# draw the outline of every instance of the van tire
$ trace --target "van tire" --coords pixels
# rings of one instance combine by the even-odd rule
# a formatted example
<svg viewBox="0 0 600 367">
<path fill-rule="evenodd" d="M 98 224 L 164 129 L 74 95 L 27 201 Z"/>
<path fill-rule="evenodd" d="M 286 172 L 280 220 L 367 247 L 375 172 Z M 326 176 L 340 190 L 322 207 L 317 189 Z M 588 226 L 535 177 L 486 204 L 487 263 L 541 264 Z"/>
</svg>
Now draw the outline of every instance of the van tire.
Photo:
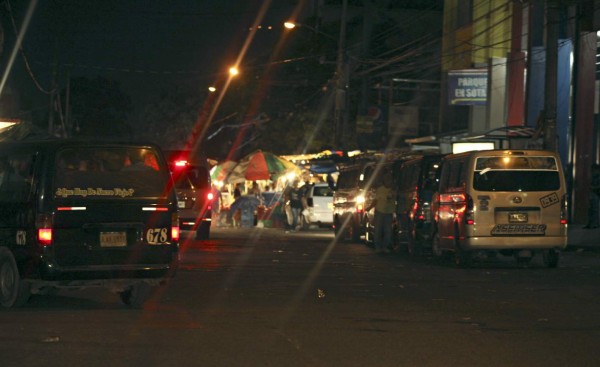
<svg viewBox="0 0 600 367">
<path fill-rule="evenodd" d="M 0 303 L 3 308 L 14 308 L 22 306 L 29 300 L 30 294 L 30 285 L 21 279 L 20 274 L 13 255 L 7 248 L 0 248 Z"/>
<path fill-rule="evenodd" d="M 440 241 L 439 234 L 435 232 L 432 237 L 432 254 L 437 258 L 441 260 L 443 259 L 447 259 L 448 256 L 447 251 L 443 250 L 440 245 Z"/>
<path fill-rule="evenodd" d="M 408 234 L 407 247 L 407 251 L 409 255 L 414 256 L 419 256 L 422 254 L 423 250 L 421 241 L 417 238 L 416 230 L 415 230 L 413 226 Z"/>
<path fill-rule="evenodd" d="M 471 251 L 462 250 L 458 246 L 455 250 L 454 257 L 454 261 L 456 266 L 462 268 L 467 268 L 471 266 L 473 258 L 473 255 Z"/>
<path fill-rule="evenodd" d="M 152 293 L 153 287 L 149 284 L 144 282 L 140 282 L 129 287 L 123 291 L 119 292 L 120 300 L 126 305 L 132 308 L 141 309 L 143 305 L 150 297 Z"/>
<path fill-rule="evenodd" d="M 208 240 L 210 236 L 210 223 L 206 222 L 201 222 L 196 232 L 195 240 Z"/>
<path fill-rule="evenodd" d="M 351 238 L 353 242 L 360 242 L 360 225 L 354 221 L 353 220 L 350 226 Z"/>
<path fill-rule="evenodd" d="M 559 262 L 560 254 L 557 250 L 553 249 L 546 249 L 548 250 L 543 250 L 542 254 L 543 260 L 544 265 L 545 265 L 549 268 L 555 268 L 557 267 Z"/>
</svg>

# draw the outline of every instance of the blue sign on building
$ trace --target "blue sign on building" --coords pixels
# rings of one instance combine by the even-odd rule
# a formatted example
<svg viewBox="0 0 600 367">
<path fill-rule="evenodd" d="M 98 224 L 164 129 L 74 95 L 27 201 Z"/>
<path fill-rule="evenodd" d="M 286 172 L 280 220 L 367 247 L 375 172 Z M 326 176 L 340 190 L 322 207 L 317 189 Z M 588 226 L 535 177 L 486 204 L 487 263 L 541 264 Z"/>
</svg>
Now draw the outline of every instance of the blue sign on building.
<svg viewBox="0 0 600 367">
<path fill-rule="evenodd" d="M 487 101 L 488 73 L 487 70 L 471 69 L 466 69 L 464 70 L 460 70 L 450 71 L 448 74 L 448 101 L 449 105 L 485 105 Z"/>
</svg>

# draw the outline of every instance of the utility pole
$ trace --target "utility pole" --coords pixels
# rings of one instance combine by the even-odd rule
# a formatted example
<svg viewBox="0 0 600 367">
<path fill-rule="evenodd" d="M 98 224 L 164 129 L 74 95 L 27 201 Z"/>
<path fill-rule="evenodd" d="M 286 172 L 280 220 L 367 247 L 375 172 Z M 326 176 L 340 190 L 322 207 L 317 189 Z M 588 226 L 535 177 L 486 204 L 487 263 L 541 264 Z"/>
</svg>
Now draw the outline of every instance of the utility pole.
<svg viewBox="0 0 600 367">
<path fill-rule="evenodd" d="M 340 22 L 340 31 L 338 45 L 338 49 L 336 65 L 336 85 L 335 108 L 334 114 L 335 134 L 335 141 L 336 149 L 343 149 L 345 142 L 345 131 L 346 125 L 345 121 L 346 117 L 346 97 L 347 79 L 349 80 L 345 66 L 346 61 L 345 58 L 346 21 L 347 5 L 347 0 L 343 0 L 341 17 Z"/>
<path fill-rule="evenodd" d="M 546 51 L 545 92 L 545 103 L 543 119 L 543 133 L 544 149 L 552 151 L 558 151 L 557 136 L 556 137 L 557 124 L 556 120 L 557 112 L 557 75 L 558 51 L 559 6 L 558 0 L 547 0 Z"/>
</svg>

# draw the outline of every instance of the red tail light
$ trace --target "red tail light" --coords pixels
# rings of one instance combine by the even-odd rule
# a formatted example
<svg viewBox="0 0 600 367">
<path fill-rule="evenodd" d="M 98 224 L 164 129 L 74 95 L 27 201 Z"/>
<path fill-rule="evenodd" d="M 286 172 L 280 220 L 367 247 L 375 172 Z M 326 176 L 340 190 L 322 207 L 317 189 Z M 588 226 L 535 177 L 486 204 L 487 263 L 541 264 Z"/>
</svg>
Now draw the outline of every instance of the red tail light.
<svg viewBox="0 0 600 367">
<path fill-rule="evenodd" d="M 212 201 L 214 199 L 214 195 L 213 192 L 209 192 L 207 195 L 207 199 L 210 201 Z"/>
<path fill-rule="evenodd" d="M 560 215 L 560 224 L 566 225 L 568 222 L 567 215 L 568 217 L 568 203 L 566 193 L 562 198 L 561 202 Z"/>
<path fill-rule="evenodd" d="M 464 213 L 465 223 L 468 225 L 473 225 L 474 223 L 474 217 L 473 212 L 474 204 L 471 196 L 467 194 L 465 194 L 465 215 Z"/>
<path fill-rule="evenodd" d="M 43 246 L 48 246 L 52 244 L 52 228 L 40 228 L 42 229 L 38 229 L 38 243 L 42 245 Z"/>
<path fill-rule="evenodd" d="M 172 214 L 171 231 L 171 238 L 173 242 L 175 242 L 179 241 L 180 236 L 179 219 L 177 212 Z"/>
<path fill-rule="evenodd" d="M 52 214 L 39 214 L 36 218 L 37 238 L 39 244 L 43 246 L 48 246 L 52 244 L 53 232 L 52 228 L 53 224 L 53 218 Z"/>
</svg>

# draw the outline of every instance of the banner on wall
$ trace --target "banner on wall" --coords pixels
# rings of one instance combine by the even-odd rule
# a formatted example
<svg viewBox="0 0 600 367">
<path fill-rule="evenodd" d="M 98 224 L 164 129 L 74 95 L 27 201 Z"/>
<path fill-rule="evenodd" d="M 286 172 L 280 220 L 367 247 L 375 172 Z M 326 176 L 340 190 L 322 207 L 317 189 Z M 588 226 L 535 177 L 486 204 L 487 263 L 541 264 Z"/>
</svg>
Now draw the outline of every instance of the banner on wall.
<svg viewBox="0 0 600 367">
<path fill-rule="evenodd" d="M 487 70 L 475 69 L 466 69 L 462 70 L 456 70 L 448 72 L 448 105 L 485 105 L 487 101 L 488 73 Z"/>
</svg>

